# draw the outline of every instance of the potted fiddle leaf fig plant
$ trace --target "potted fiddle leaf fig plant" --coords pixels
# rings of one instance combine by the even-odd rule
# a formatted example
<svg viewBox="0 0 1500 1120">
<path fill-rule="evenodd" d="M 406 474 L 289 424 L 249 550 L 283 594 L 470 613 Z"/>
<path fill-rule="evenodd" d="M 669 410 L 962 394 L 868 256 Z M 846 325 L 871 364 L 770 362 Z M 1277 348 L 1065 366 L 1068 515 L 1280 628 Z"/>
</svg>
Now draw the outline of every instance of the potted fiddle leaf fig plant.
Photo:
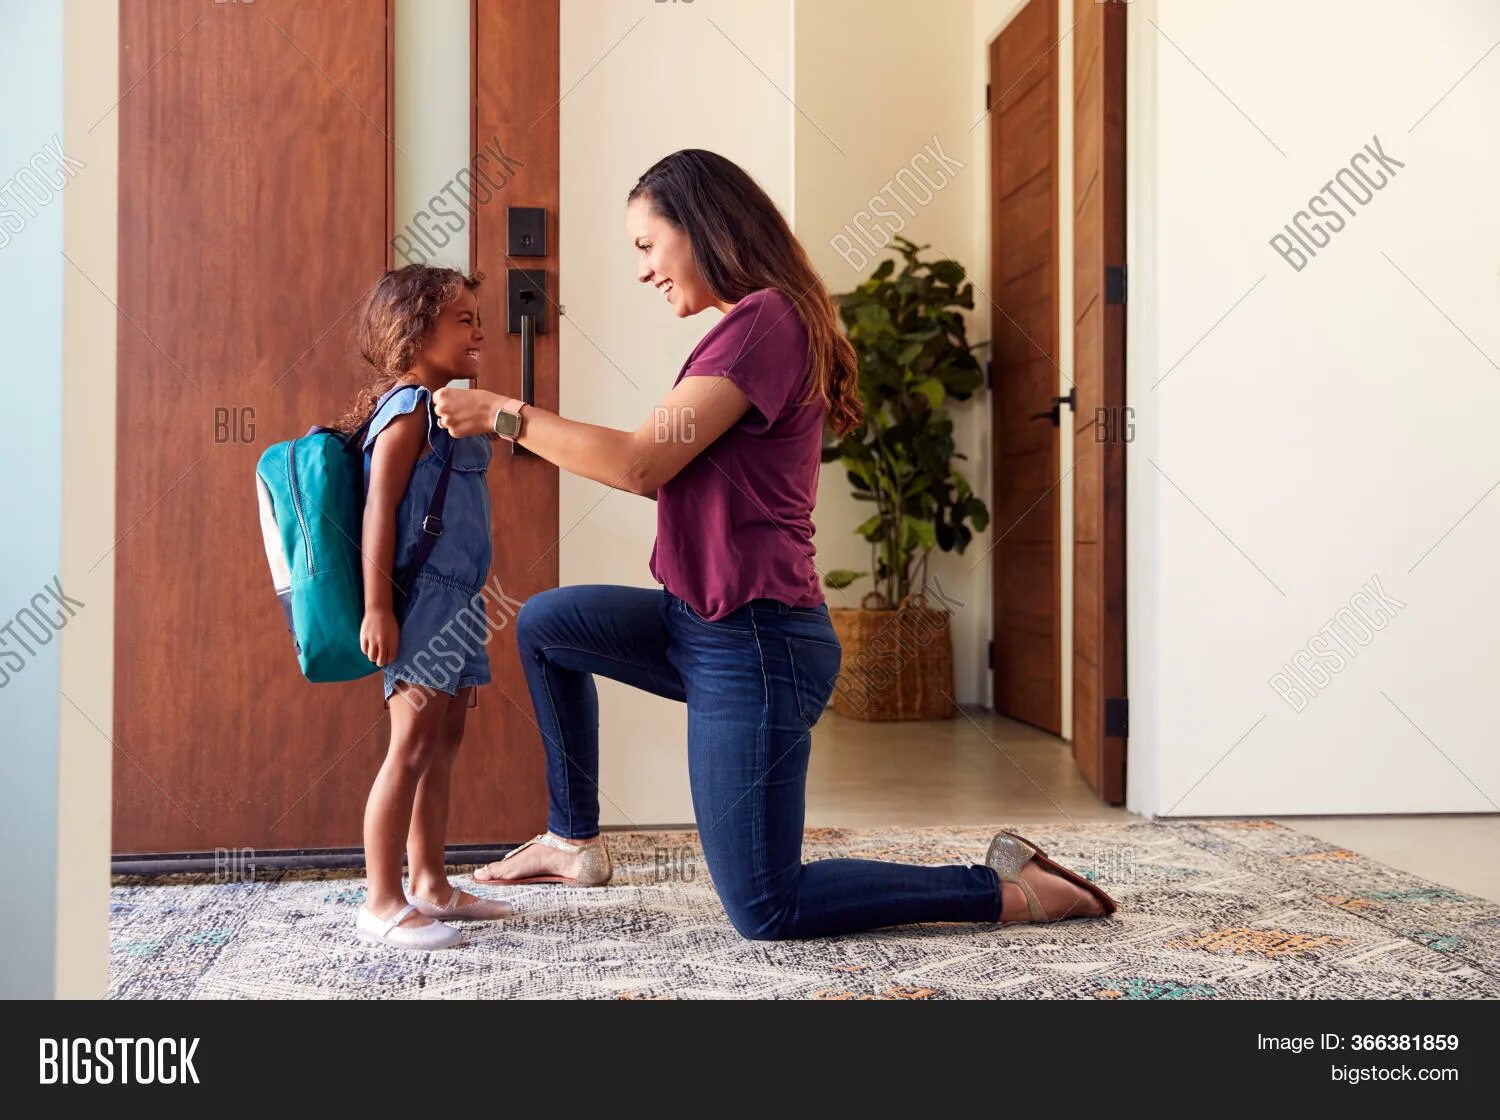
<svg viewBox="0 0 1500 1120">
<path fill-rule="evenodd" d="M 859 287 L 838 297 L 843 325 L 859 359 L 859 383 L 866 410 L 862 425 L 822 450 L 822 462 L 841 462 L 856 500 L 869 503 L 873 511 L 855 531 L 871 545 L 870 570 L 833 569 L 824 576 L 827 587 L 843 590 L 868 575 L 874 583 L 858 609 L 834 608 L 830 613 L 845 649 L 844 667 L 833 698 L 836 712 L 866 719 L 940 718 L 954 715 L 952 653 L 947 610 L 928 606 L 928 559 L 934 548 L 961 553 L 989 521 L 989 511 L 955 463 L 967 458 L 956 449 L 947 402 L 967 400 L 983 384 L 983 370 L 975 352 L 985 345 L 968 343 L 963 312 L 974 309 L 973 288 L 959 262 L 923 259 L 923 247 L 899 236 L 894 243 L 900 261 L 885 259 Z"/>
</svg>

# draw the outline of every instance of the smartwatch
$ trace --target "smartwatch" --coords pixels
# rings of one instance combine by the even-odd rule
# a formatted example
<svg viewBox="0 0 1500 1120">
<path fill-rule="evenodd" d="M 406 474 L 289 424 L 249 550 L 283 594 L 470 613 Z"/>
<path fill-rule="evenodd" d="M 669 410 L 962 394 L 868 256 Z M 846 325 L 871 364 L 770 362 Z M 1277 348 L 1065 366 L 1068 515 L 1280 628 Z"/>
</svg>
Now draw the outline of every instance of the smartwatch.
<svg viewBox="0 0 1500 1120">
<path fill-rule="evenodd" d="M 502 438 L 513 440 L 520 434 L 522 419 L 522 410 L 525 406 L 525 402 L 509 397 L 501 404 L 494 417 L 493 430 L 496 435 Z"/>
</svg>

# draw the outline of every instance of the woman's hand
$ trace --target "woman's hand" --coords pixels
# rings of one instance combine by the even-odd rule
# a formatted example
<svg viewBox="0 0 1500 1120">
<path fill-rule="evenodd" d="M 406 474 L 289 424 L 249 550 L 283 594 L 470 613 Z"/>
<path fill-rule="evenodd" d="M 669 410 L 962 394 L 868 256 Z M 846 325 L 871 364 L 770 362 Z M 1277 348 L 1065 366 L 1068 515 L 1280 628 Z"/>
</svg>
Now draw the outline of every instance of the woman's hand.
<svg viewBox="0 0 1500 1120">
<path fill-rule="evenodd" d="M 496 413 L 506 398 L 486 390 L 443 388 L 433 394 L 434 407 L 440 426 L 456 438 L 492 433 Z"/>
<path fill-rule="evenodd" d="M 377 666 L 383 667 L 394 661 L 399 643 L 399 627 L 393 611 L 388 608 L 367 608 L 361 623 L 360 634 L 360 647 L 365 656 Z"/>
</svg>

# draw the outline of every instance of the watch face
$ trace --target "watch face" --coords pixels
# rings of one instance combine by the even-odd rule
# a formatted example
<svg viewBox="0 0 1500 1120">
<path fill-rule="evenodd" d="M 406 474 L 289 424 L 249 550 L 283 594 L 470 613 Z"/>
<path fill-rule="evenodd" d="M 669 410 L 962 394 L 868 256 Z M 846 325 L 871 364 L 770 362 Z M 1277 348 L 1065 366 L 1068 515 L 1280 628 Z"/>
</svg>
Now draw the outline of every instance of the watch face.
<svg viewBox="0 0 1500 1120">
<path fill-rule="evenodd" d="M 513 438 L 518 432 L 520 418 L 519 414 L 502 409 L 497 411 L 494 425 L 494 429 L 497 435 Z"/>
</svg>

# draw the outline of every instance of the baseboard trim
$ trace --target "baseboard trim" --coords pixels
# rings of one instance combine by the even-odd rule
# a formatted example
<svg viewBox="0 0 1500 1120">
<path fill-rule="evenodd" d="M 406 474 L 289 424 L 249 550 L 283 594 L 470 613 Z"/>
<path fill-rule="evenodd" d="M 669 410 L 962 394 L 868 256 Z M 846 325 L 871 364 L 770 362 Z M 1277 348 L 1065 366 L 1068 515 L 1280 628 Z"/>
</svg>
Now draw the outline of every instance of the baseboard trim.
<svg viewBox="0 0 1500 1120">
<path fill-rule="evenodd" d="M 226 879 L 241 880 L 257 871 L 363 869 L 363 847 L 342 848 L 258 850 L 245 849 L 147 854 L 117 854 L 111 860 L 111 875 L 149 876 L 222 873 Z M 502 857 L 517 845 L 452 845 L 447 848 L 448 862 L 458 864 L 488 862 Z"/>
<path fill-rule="evenodd" d="M 111 875 L 150 876 L 221 873 L 228 879 L 240 880 L 255 870 L 277 871 L 363 869 L 363 847 L 335 847 L 262 850 L 244 848 L 166 853 L 117 854 L 111 858 Z M 451 864 L 478 864 L 500 859 L 518 845 L 512 844 L 461 844 L 447 846 L 447 861 Z M 663 824 L 646 826 L 603 826 L 600 832 L 693 830 L 693 824 Z"/>
</svg>

